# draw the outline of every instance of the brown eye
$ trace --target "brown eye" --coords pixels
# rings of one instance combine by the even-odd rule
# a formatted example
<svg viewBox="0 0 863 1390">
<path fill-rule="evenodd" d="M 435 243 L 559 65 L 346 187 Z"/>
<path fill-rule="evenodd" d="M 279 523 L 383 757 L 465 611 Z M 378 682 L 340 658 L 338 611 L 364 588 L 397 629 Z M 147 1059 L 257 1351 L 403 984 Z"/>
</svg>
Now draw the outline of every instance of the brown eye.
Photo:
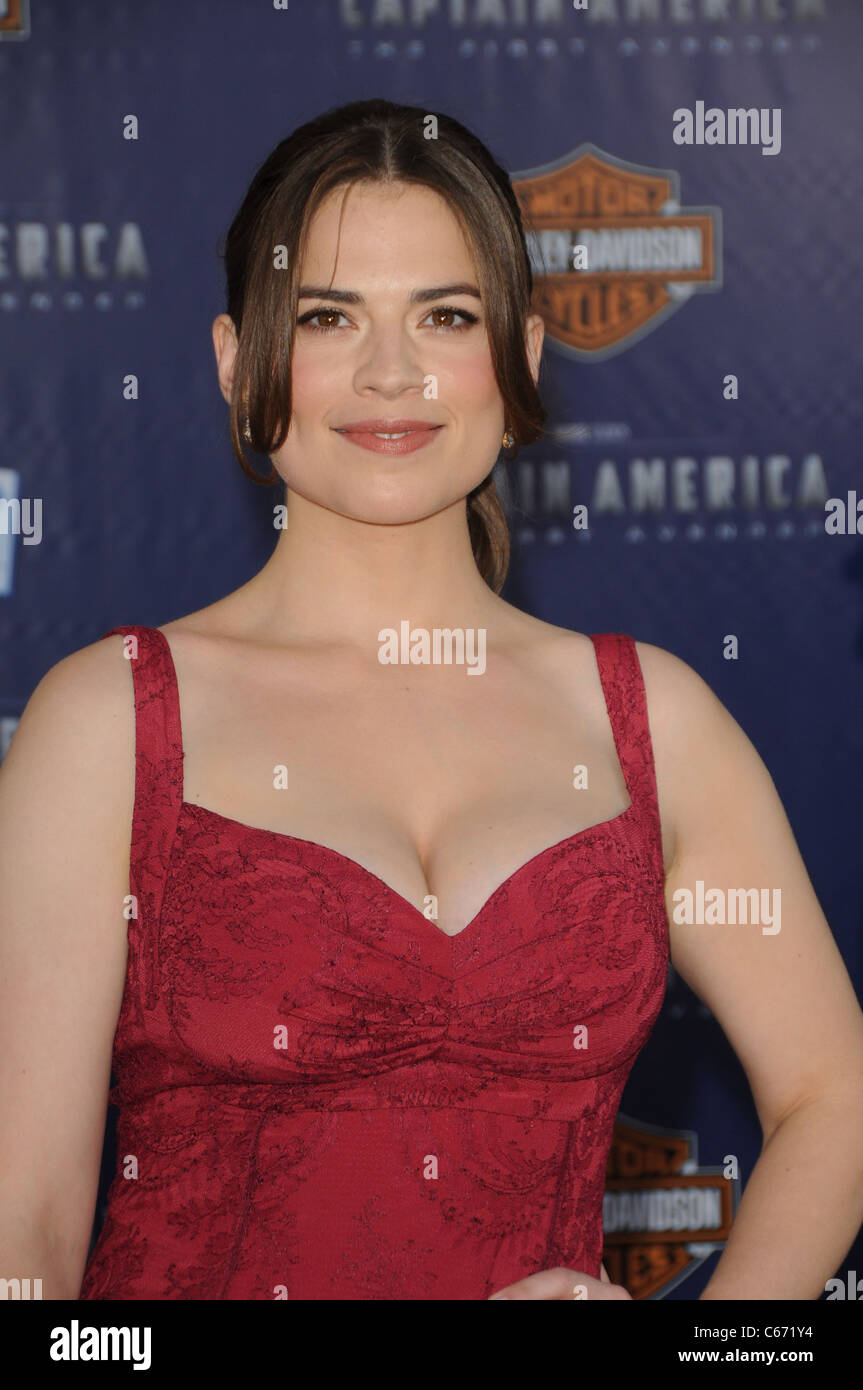
<svg viewBox="0 0 863 1390">
<path fill-rule="evenodd" d="M 450 319 L 454 317 L 463 320 L 458 323 L 436 323 L 433 327 L 444 331 L 459 332 L 467 329 L 478 322 L 478 317 L 468 311 L 450 306 L 437 306 L 430 313 L 429 317 L 440 315 Z"/>
<path fill-rule="evenodd" d="M 318 310 L 309 311 L 297 319 L 297 324 L 304 326 L 309 326 L 313 331 L 326 333 L 336 331 L 338 324 L 334 322 L 319 324 L 314 321 L 320 319 L 338 320 L 344 316 L 341 311 L 331 307 Z"/>
</svg>

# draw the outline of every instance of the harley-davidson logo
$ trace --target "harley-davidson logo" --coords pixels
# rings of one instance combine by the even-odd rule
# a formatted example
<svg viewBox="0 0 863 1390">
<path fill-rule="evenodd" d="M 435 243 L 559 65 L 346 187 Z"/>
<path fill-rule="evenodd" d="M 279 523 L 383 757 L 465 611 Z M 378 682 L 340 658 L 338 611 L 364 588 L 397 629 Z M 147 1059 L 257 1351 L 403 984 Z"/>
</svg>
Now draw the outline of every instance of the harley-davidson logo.
<svg viewBox="0 0 863 1390">
<path fill-rule="evenodd" d="M 717 207 L 680 208 L 677 172 L 648 168 L 618 159 L 588 143 L 558 161 L 511 177 L 521 207 L 535 280 L 533 309 L 544 318 L 548 339 L 573 358 L 594 361 L 619 353 L 659 325 L 697 290 L 715 290 L 721 286 L 721 213 Z"/>
<path fill-rule="evenodd" d="M 697 1137 L 693 1132 L 664 1129 L 639 1122 L 619 1113 L 616 1121 L 607 1165 L 603 1215 L 604 1241 L 603 1262 L 612 1282 L 623 1285 L 634 1299 L 659 1299 L 726 1243 L 740 1194 L 740 1176 L 725 1176 L 724 1169 L 697 1166 Z"/>
<path fill-rule="evenodd" d="M 9 39 L 22 39 L 28 37 L 30 33 L 29 18 L 29 0 L 0 0 L 0 40 Z"/>
</svg>

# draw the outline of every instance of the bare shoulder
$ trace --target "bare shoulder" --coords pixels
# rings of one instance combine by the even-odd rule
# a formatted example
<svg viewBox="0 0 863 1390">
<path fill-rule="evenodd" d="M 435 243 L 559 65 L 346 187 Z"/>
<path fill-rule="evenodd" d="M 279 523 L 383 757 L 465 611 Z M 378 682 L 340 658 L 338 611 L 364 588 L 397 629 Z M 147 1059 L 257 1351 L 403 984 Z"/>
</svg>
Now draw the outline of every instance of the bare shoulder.
<svg viewBox="0 0 863 1390">
<path fill-rule="evenodd" d="M 682 717 L 697 724 L 699 720 L 719 716 L 722 712 L 731 717 L 709 685 L 693 667 L 670 651 L 652 644 L 635 639 L 635 646 L 643 676 L 651 716 L 655 718 L 658 725 L 670 720 L 676 722 Z"/>
<path fill-rule="evenodd" d="M 98 793 L 92 800 L 115 811 L 128 803 L 134 782 L 134 703 L 130 662 L 124 658 L 124 638 L 117 634 L 85 646 L 58 660 L 44 675 L 27 701 L 2 766 L 3 780 L 34 786 L 43 774 L 53 787 L 85 777 L 90 793 Z"/>
<path fill-rule="evenodd" d="M 720 789 L 733 784 L 766 795 L 773 788 L 772 779 L 750 739 L 704 678 L 690 664 L 663 647 L 633 639 L 643 679 L 663 835 L 664 859 L 667 873 L 692 836 L 686 833 L 704 816 L 716 818 L 723 803 Z M 582 671 L 585 699 L 592 687 L 593 645 L 590 635 L 533 620 L 524 630 L 526 643 L 533 641 L 544 656 L 543 673 Z"/>
<path fill-rule="evenodd" d="M 652 740 L 657 758 L 669 763 L 687 760 L 710 741 L 734 741 L 735 730 L 739 738 L 745 738 L 739 726 L 708 684 L 694 668 L 667 649 L 634 639 L 644 683 Z M 513 645 L 528 654 L 532 661 L 541 661 L 544 672 L 554 668 L 569 682 L 580 661 L 595 670 L 594 647 L 590 634 L 548 623 L 508 605 Z"/>
<path fill-rule="evenodd" d="M 77 650 L 62 658 L 49 668 L 38 684 L 26 706 L 22 720 L 31 719 L 49 707 L 54 714 L 64 713 L 67 720 L 87 722 L 87 716 L 101 717 L 107 714 L 119 714 L 127 709 L 131 680 L 128 660 L 124 659 L 124 637 L 120 634 L 114 634 Z"/>
<path fill-rule="evenodd" d="M 636 639 L 635 646 L 643 676 L 652 733 L 655 725 L 658 734 L 678 728 L 681 716 L 685 715 L 693 729 L 703 720 L 724 716 L 731 718 L 707 683 L 691 666 L 668 650 Z M 526 650 L 539 653 L 571 675 L 573 662 L 580 658 L 594 664 L 594 646 L 590 634 L 555 625 L 515 610 L 513 633 Z"/>
<path fill-rule="evenodd" d="M 666 649 L 636 640 L 635 646 L 643 676 L 652 740 L 656 757 L 667 765 L 669 775 L 677 766 L 691 775 L 694 765 L 708 757 L 732 755 L 742 756 L 747 746 L 756 754 L 740 726 L 703 677 L 689 664 Z"/>
<path fill-rule="evenodd" d="M 648 643 L 635 642 L 643 674 L 659 798 L 672 849 L 667 871 L 684 872 L 694 853 L 738 832 L 746 817 L 745 808 L 759 808 L 758 822 L 763 837 L 770 826 L 777 837 L 790 837 L 790 828 L 770 772 L 749 736 L 703 678 L 691 666 L 668 651 Z"/>
</svg>

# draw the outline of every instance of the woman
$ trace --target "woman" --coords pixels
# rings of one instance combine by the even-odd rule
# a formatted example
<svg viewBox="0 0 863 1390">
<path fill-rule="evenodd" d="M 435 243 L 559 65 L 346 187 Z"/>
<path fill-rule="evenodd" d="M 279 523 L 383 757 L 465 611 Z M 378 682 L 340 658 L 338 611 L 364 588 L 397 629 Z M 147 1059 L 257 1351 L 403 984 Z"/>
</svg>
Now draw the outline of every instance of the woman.
<svg viewBox="0 0 863 1390">
<path fill-rule="evenodd" d="M 490 476 L 500 448 L 538 439 L 544 415 L 536 389 L 544 325 L 530 310 L 531 275 L 518 208 L 505 172 L 461 124 L 378 100 L 329 111 L 279 145 L 257 173 L 226 240 L 227 310 L 212 325 L 219 380 L 242 465 L 245 439 L 286 483 L 288 521 L 265 568 L 233 594 L 161 628 L 123 628 L 58 662 L 24 710 L 0 783 L 0 904 L 8 994 L 1 1049 L 3 1078 L 4 1266 L 45 1272 L 45 1296 L 90 1299 L 627 1299 L 601 1268 L 603 1177 L 620 1091 L 661 1007 L 668 957 L 721 1021 L 750 1079 L 766 1142 L 705 1298 L 817 1298 L 863 1219 L 863 1019 L 767 771 L 740 728 L 692 670 L 669 653 L 619 634 L 584 635 L 534 620 L 498 597 L 507 563 L 506 529 Z M 674 893 L 706 885 L 781 888 L 782 931 L 674 924 Z M 119 1167 L 100 1238 L 87 1260 L 113 1041 Z"/>
</svg>

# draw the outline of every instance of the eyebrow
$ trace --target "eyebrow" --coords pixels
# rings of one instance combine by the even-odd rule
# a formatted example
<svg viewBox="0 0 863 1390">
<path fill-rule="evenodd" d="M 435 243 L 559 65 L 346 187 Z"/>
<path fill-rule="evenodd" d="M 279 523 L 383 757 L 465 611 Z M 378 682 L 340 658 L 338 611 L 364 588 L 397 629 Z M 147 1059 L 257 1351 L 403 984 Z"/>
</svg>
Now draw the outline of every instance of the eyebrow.
<svg viewBox="0 0 863 1390">
<path fill-rule="evenodd" d="M 409 298 L 409 303 L 423 303 L 455 295 L 468 295 L 481 300 L 481 295 L 476 286 L 468 283 L 457 283 L 448 285 L 413 291 Z M 329 299 L 337 302 L 355 305 L 365 305 L 364 297 L 357 292 L 324 287 L 302 286 L 298 293 L 298 299 Z"/>
</svg>

